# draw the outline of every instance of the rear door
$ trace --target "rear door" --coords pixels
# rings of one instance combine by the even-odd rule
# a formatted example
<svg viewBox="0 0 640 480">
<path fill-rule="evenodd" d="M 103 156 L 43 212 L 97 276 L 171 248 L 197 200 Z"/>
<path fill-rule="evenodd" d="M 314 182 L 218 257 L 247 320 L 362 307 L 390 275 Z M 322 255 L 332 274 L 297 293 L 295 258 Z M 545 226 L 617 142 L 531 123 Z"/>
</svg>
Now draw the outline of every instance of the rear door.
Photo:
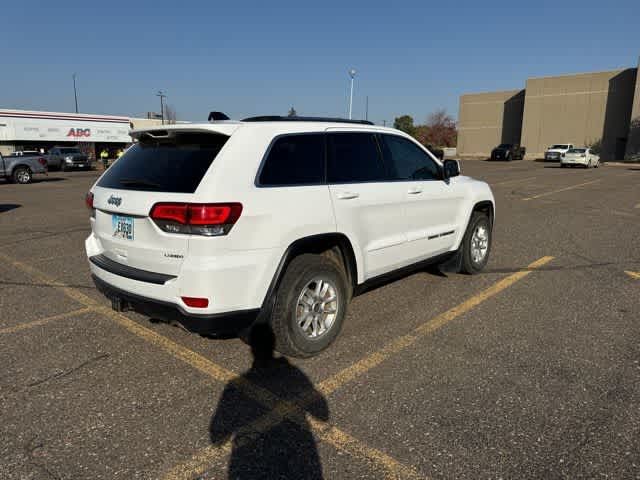
<svg viewBox="0 0 640 480">
<path fill-rule="evenodd" d="M 228 137 L 222 134 L 181 131 L 165 131 L 163 136 L 143 135 L 138 143 L 133 146 L 114 164 L 102 176 L 93 190 L 95 213 L 94 231 L 103 249 L 103 255 L 116 262 L 147 271 L 172 275 L 178 274 L 188 247 L 189 235 L 164 231 L 149 216 L 155 203 L 193 203 L 195 191 Z"/>
<path fill-rule="evenodd" d="M 442 180 L 441 167 L 420 147 L 412 141 L 399 135 L 381 134 L 380 136 L 385 162 L 389 165 L 391 177 L 402 190 L 406 224 L 407 250 L 412 261 L 417 261 L 446 252 L 453 248 L 456 234 L 461 227 L 461 216 L 464 199 L 464 186 L 458 183 L 455 177 L 447 181 Z"/>
<path fill-rule="evenodd" d="M 348 235 L 357 246 L 362 255 L 363 273 L 365 279 L 387 272 L 405 264 L 406 258 L 406 240 L 402 202 L 404 193 L 402 187 L 388 181 L 388 177 L 374 133 L 361 132 L 332 132 L 327 134 L 327 177 L 338 230 Z"/>
</svg>

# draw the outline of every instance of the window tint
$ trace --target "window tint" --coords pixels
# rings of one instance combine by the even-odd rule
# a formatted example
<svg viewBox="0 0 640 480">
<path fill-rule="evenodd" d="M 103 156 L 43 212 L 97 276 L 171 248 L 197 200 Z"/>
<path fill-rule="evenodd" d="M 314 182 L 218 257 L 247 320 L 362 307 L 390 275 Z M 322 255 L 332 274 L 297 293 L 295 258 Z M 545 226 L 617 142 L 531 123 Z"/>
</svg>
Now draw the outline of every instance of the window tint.
<svg viewBox="0 0 640 480">
<path fill-rule="evenodd" d="M 328 181 L 332 183 L 365 182 L 381 181 L 386 179 L 383 163 L 382 163 L 374 135 L 367 133 L 333 133 L 328 135 L 328 145 L 329 149 L 328 162 Z"/>
<path fill-rule="evenodd" d="M 399 136 L 391 135 L 382 135 L 385 159 L 390 169 L 390 174 L 393 179 L 406 180 L 426 180 L 441 179 L 440 170 L 438 166 L 429 156 L 429 155 L 412 142 Z"/>
<path fill-rule="evenodd" d="M 324 183 L 324 166 L 325 150 L 323 134 L 308 134 L 304 135 L 288 135 L 277 139 L 273 144 L 260 174 L 259 181 L 260 185 L 304 185 Z"/>
<path fill-rule="evenodd" d="M 101 187 L 129 190 L 141 190 L 183 193 L 193 193 L 220 150 L 227 140 L 227 136 L 216 134 L 205 134 L 184 132 L 173 135 L 167 139 L 154 139 L 149 136 L 143 137 L 106 171 L 98 184 Z"/>
</svg>

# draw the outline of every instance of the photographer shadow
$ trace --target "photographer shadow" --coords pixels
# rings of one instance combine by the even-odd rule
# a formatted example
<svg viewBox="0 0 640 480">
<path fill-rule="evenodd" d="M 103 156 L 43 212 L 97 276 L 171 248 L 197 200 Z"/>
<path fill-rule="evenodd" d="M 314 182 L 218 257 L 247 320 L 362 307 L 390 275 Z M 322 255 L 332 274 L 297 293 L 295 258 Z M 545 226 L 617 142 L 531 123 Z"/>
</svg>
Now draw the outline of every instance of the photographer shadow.
<svg viewBox="0 0 640 480">
<path fill-rule="evenodd" d="M 305 413 L 325 421 L 330 417 L 326 399 L 316 390 L 307 376 L 284 357 L 274 357 L 275 338 L 270 326 L 266 324 L 259 324 L 252 329 L 249 340 L 254 361 L 250 369 L 227 384 L 210 422 L 209 432 L 212 444 L 220 445 L 232 438 L 232 451 L 228 469 L 228 479 L 300 479 L 319 480 L 323 478 L 322 469 L 316 443 L 304 414 L 296 416 L 295 421 L 288 419 L 276 420 L 265 428 L 255 428 L 254 422 L 268 414 L 269 410 L 257 400 L 251 399 L 243 389 L 241 385 L 249 383 L 271 392 L 282 400 L 293 401 L 301 395 L 315 400 L 303 406 Z"/>
</svg>

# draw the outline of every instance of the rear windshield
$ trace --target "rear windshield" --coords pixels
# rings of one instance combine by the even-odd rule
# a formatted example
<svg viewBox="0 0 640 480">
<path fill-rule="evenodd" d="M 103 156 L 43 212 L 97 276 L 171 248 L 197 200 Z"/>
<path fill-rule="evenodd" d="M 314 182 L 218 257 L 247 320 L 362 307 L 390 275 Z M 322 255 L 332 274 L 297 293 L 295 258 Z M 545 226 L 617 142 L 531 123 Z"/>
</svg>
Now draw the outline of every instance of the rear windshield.
<svg viewBox="0 0 640 480">
<path fill-rule="evenodd" d="M 586 152 L 586 149 L 576 148 L 568 150 L 568 153 L 579 153 L 581 154 Z"/>
<path fill-rule="evenodd" d="M 82 153 L 76 148 L 61 148 L 60 150 L 61 154 L 71 154 Z"/>
<path fill-rule="evenodd" d="M 222 147 L 230 137 L 218 134 L 184 132 L 175 134 L 167 138 L 156 139 L 149 136 L 144 136 L 107 170 L 99 182 L 100 187 L 128 190 L 138 190 L 180 193 L 193 193 Z"/>
</svg>

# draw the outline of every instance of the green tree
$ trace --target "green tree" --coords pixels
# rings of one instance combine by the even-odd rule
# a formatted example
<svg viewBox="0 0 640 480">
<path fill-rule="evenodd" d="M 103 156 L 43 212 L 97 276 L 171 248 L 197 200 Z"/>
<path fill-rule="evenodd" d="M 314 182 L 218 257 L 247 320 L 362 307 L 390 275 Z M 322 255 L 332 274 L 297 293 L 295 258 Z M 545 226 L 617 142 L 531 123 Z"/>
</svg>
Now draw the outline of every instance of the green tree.
<svg viewBox="0 0 640 480">
<path fill-rule="evenodd" d="M 414 122 L 413 118 L 409 115 L 403 115 L 394 119 L 394 128 L 402 131 L 410 135 L 413 135 L 415 130 Z"/>
</svg>

